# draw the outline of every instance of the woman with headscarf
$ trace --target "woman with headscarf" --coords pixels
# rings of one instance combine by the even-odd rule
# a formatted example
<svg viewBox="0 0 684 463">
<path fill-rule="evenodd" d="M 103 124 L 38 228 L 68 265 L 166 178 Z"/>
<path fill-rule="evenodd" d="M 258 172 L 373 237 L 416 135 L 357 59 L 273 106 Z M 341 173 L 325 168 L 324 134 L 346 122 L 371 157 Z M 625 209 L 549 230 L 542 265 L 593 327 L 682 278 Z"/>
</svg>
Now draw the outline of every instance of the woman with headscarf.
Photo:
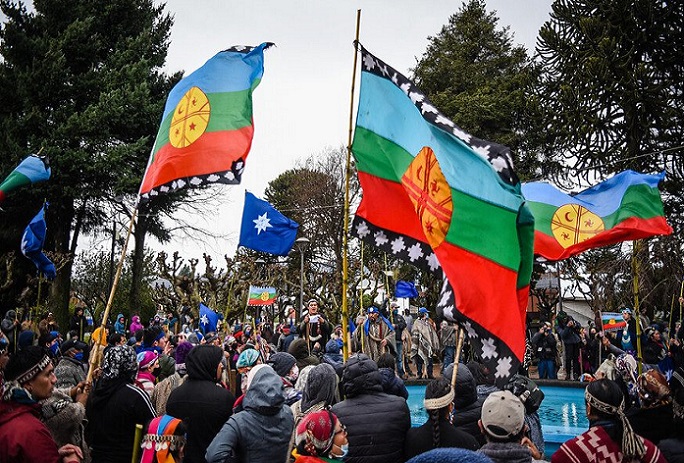
<svg viewBox="0 0 684 463">
<path fill-rule="evenodd" d="M 37 346 L 29 346 L 11 356 L 4 371 L 4 381 L 0 406 L 0 462 L 31 463 L 37 462 L 54 463 L 79 463 L 83 455 L 79 448 L 71 444 L 59 448 L 46 426 L 41 420 L 41 405 L 38 401 L 49 399 L 53 392 L 56 379 L 53 366 L 49 357 L 43 349 Z"/>
<path fill-rule="evenodd" d="M 458 447 L 476 451 L 480 446 L 476 439 L 465 431 L 456 428 L 452 425 L 450 416 L 453 409 L 454 391 L 448 379 L 443 376 L 438 379 L 432 381 L 426 386 L 425 393 L 424 405 L 429 417 L 427 421 L 422 426 L 409 429 L 406 435 L 404 449 L 404 456 L 407 460 L 417 455 L 435 448 L 446 447 Z"/>
<path fill-rule="evenodd" d="M 168 415 L 163 415 L 152 419 L 148 426 L 146 434 L 143 437 L 141 444 L 142 454 L 140 463 L 182 463 L 184 460 L 184 453 L 185 449 L 187 428 L 183 421 Z"/>
<path fill-rule="evenodd" d="M 344 459 L 348 451 L 348 445 L 346 429 L 335 415 L 328 410 L 321 410 L 307 415 L 296 428 L 296 448 L 292 453 L 295 459 L 295 463 L 322 463 L 338 461 Z"/>
<path fill-rule="evenodd" d="M 639 398 L 640 406 L 634 408 L 626 413 L 632 427 L 636 433 L 658 445 L 661 440 L 671 436 L 673 428 L 673 409 L 670 391 L 666 378 L 658 370 L 648 370 L 637 377 L 637 391 Z"/>
<path fill-rule="evenodd" d="M 585 390 L 586 412 L 591 428 L 582 434 L 564 443 L 553 455 L 551 459 L 551 463 L 593 463 L 599 461 L 635 461 L 645 463 L 666 463 L 665 459 L 657 447 L 651 442 L 636 434 L 632 428 L 624 413 L 625 403 L 624 396 L 619 386 L 613 380 L 602 379 L 589 383 Z"/>
<path fill-rule="evenodd" d="M 304 384 L 302 388 L 302 398 L 290 406 L 294 417 L 294 429 L 296 429 L 302 419 L 307 415 L 330 407 L 339 401 L 339 391 L 338 387 L 339 379 L 333 367 L 325 362 L 319 365 L 307 367 L 309 370 Z M 290 443 L 290 449 L 294 445 L 294 434 Z"/>
<path fill-rule="evenodd" d="M 237 462 L 262 463 L 284 462 L 287 457 L 288 446 L 293 427 L 293 417 L 290 408 L 285 405 L 282 382 L 278 375 L 270 366 L 262 364 L 254 367 L 250 372 L 247 379 L 248 385 L 245 393 L 244 411 L 231 416 L 210 444 L 205 455 L 207 463 L 233 463 Z"/>
<path fill-rule="evenodd" d="M 156 378 L 160 368 L 159 363 L 159 355 L 154 351 L 144 351 L 137 354 L 138 370 L 136 377 L 136 384 L 142 389 L 151 397 L 154 389 Z"/>
<path fill-rule="evenodd" d="M 138 369 L 135 350 L 127 346 L 116 346 L 106 350 L 102 363 L 102 375 L 91 393 L 86 405 L 88 424 L 86 428 L 86 438 L 92 449 L 92 459 L 94 463 L 131 463 L 136 424 L 143 425 L 157 415 L 147 393 L 135 385 L 135 379 Z"/>
</svg>

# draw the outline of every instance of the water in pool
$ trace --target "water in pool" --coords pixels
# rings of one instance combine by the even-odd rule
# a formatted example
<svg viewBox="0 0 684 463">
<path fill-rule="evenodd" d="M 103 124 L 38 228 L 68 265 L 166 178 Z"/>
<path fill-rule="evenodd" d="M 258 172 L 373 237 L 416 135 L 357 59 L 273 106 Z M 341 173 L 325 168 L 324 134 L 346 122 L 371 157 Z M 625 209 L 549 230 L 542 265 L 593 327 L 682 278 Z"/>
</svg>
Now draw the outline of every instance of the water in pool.
<svg viewBox="0 0 684 463">
<path fill-rule="evenodd" d="M 547 458 L 555 451 L 561 443 L 583 432 L 588 429 L 588 421 L 585 414 L 584 395 L 584 388 L 542 386 L 545 397 L 538 411 L 542 424 L 545 441 Z M 427 419 L 427 414 L 423 406 L 425 386 L 407 386 L 409 394 L 408 404 L 410 409 L 412 426 L 421 426 Z"/>
</svg>

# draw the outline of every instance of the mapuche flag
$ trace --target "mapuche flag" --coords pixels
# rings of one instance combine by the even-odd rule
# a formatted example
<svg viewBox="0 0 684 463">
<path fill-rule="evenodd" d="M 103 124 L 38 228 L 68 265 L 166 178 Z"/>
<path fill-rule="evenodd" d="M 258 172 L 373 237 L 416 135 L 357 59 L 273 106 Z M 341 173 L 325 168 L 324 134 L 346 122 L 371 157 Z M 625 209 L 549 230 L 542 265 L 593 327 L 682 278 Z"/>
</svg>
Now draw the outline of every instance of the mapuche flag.
<svg viewBox="0 0 684 463">
<path fill-rule="evenodd" d="M 294 244 L 299 224 L 281 213 L 266 201 L 258 198 L 251 193 L 246 192 L 239 242 L 239 246 L 276 255 L 286 256 L 292 248 Z"/>
<path fill-rule="evenodd" d="M 20 187 L 39 182 L 49 180 L 51 171 L 44 158 L 39 157 L 38 155 L 32 154 L 25 158 L 0 184 L 0 202 L 4 201 L 7 193 Z"/>
<path fill-rule="evenodd" d="M 611 245 L 628 240 L 635 240 L 657 235 L 667 235 L 672 233 L 672 229 L 665 220 L 658 184 L 664 179 L 666 173 L 654 174 L 643 174 L 628 170 L 618 174 L 611 178 L 575 195 L 568 195 L 547 182 L 536 182 L 523 184 L 522 191 L 535 218 L 535 253 L 549 260 L 562 260 L 592 248 Z"/>
<path fill-rule="evenodd" d="M 274 304 L 276 299 L 276 288 L 270 287 L 250 286 L 249 291 L 248 302 L 248 306 L 265 306 Z"/>
<path fill-rule="evenodd" d="M 490 366 L 500 384 L 516 371 L 525 351 L 525 314 L 533 254 L 533 218 L 525 206 L 507 148 L 469 135 L 440 113 L 417 88 L 414 83 L 361 47 L 362 57 L 361 87 L 355 134 L 352 146 L 363 194 L 351 230 L 356 236 L 412 264 L 435 271 L 442 269 L 446 278 L 439 309 L 448 318 L 459 322 L 467 331 L 471 343 Z"/>
<path fill-rule="evenodd" d="M 264 43 L 256 47 L 237 46 L 218 53 L 197 70 L 179 82 L 169 94 L 158 133 L 140 190 L 140 201 L 146 201 L 158 195 L 188 187 L 196 187 L 210 183 L 239 184 L 253 136 L 252 92 L 259 85 L 264 71 L 263 52 L 272 43 Z"/>
</svg>

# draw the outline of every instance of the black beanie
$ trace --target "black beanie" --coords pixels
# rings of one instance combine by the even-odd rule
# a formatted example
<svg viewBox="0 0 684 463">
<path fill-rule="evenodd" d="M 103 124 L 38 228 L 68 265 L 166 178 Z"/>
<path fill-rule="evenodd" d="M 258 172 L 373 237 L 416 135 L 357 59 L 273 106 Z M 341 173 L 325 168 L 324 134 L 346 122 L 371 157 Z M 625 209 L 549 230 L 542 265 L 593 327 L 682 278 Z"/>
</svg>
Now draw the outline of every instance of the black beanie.
<svg viewBox="0 0 684 463">
<path fill-rule="evenodd" d="M 276 372 L 279 376 L 284 377 L 290 372 L 296 361 L 295 357 L 289 353 L 283 352 L 278 352 L 272 355 L 271 355 L 267 362 Z"/>
</svg>

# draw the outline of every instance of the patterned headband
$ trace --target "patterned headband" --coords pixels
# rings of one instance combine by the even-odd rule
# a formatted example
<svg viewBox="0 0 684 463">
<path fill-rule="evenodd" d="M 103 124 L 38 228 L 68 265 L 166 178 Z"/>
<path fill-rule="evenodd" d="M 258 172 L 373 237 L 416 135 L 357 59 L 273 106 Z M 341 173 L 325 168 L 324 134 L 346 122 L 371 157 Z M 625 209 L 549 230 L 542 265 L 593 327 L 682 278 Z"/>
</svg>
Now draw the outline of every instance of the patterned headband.
<svg viewBox="0 0 684 463">
<path fill-rule="evenodd" d="M 622 450 L 623 455 L 627 458 L 640 458 L 645 454 L 646 450 L 643 442 L 640 437 L 635 434 L 627 418 L 624 413 L 624 407 L 625 403 L 623 398 L 619 406 L 611 405 L 601 401 L 591 394 L 587 388 L 585 391 L 585 400 L 591 407 L 601 412 L 611 415 L 617 415 L 621 422 L 623 427 Z"/>
<path fill-rule="evenodd" d="M 42 359 L 35 365 L 28 370 L 17 377 L 16 382 L 22 385 L 30 381 L 49 365 L 51 361 L 47 355 L 44 355 Z"/>
<path fill-rule="evenodd" d="M 449 392 L 445 395 L 441 397 L 428 399 L 424 399 L 424 408 L 427 410 L 438 410 L 447 406 L 453 402 L 455 395 L 454 390 L 452 387 Z"/>
</svg>

